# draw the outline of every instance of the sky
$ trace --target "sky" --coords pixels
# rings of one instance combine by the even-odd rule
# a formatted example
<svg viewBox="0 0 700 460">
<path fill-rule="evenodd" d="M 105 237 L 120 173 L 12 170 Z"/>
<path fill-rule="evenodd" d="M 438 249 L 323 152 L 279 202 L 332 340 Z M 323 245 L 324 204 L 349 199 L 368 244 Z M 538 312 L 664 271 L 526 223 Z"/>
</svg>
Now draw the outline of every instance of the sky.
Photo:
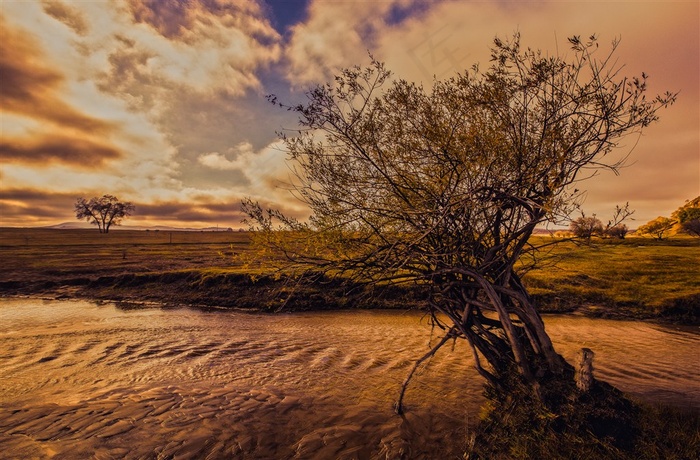
<svg viewBox="0 0 700 460">
<path fill-rule="evenodd" d="M 571 1 L 531 2 L 446 0 L 386 0 L 364 1 L 330 0 L 89 0 L 22 1 L 0 0 L 0 117 L 0 226 L 43 226 L 75 221 L 73 206 L 77 198 L 111 194 L 135 204 L 137 210 L 124 224 L 138 226 L 241 227 L 240 199 L 248 197 L 302 219 L 307 211 L 288 191 L 289 169 L 277 132 L 298 127 L 294 115 L 270 104 L 264 96 L 272 94 L 288 104 L 304 101 L 304 92 L 348 66 L 369 64 L 369 52 L 400 77 L 430 86 L 434 78 L 445 79 L 474 65 L 488 66 L 490 45 L 495 37 L 507 38 L 519 31 L 523 45 L 565 55 L 568 51 L 567 36 L 597 34 L 602 48 L 608 49 L 613 40 L 621 39 L 616 55 L 627 76 L 647 74 L 650 94 L 679 90 L 678 103 L 660 113 L 660 121 L 648 128 L 640 138 L 626 138 L 616 155 L 630 154 L 627 166 L 617 175 L 606 171 L 578 186 L 587 190 L 584 210 L 605 220 L 619 204 L 628 203 L 635 212 L 631 228 L 671 212 L 700 193 L 700 11 L 699 1 Z"/>
</svg>

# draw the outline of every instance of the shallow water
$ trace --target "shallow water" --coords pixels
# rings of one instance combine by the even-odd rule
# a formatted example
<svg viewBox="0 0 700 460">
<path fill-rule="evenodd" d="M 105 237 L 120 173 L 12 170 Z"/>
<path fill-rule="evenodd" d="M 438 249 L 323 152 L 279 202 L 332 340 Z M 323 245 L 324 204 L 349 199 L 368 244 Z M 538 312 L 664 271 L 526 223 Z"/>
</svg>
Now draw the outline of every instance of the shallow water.
<svg viewBox="0 0 700 460">
<path fill-rule="evenodd" d="M 428 350 L 431 330 L 419 313 L 363 311 L 264 315 L 188 309 L 131 308 L 77 301 L 44 301 L 33 299 L 0 299 L 0 458 L 261 458 L 341 458 L 458 458 L 468 439 L 468 427 L 478 419 L 482 381 L 471 367 L 470 353 L 463 343 L 444 347 L 414 378 L 406 396 L 406 416 L 395 416 L 392 409 L 401 384 L 414 361 Z M 643 399 L 700 408 L 700 334 L 697 328 L 677 329 L 642 323 L 550 316 L 544 320 L 559 352 L 570 361 L 582 346 L 596 351 L 596 376 Z"/>
</svg>

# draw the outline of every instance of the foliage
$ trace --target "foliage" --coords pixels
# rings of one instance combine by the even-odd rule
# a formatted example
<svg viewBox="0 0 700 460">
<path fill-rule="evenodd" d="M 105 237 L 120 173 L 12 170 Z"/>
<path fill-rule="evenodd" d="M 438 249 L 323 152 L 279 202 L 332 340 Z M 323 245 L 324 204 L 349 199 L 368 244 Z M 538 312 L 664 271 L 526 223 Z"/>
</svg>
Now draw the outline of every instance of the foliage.
<svg viewBox="0 0 700 460">
<path fill-rule="evenodd" d="M 660 216 L 646 224 L 641 226 L 637 229 L 637 233 L 641 235 L 650 235 L 659 240 L 662 240 L 668 237 L 672 233 L 677 222 L 669 218 Z"/>
<path fill-rule="evenodd" d="M 685 207 L 678 210 L 674 217 L 682 224 L 692 220 L 696 220 L 700 219 L 700 207 Z"/>
<path fill-rule="evenodd" d="M 594 215 L 587 218 L 583 212 L 580 218 L 571 221 L 569 229 L 572 234 L 578 238 L 584 238 L 590 241 L 593 236 L 607 237 L 624 239 L 628 231 L 627 225 L 621 223 L 635 212 L 629 209 L 629 202 L 623 206 L 617 206 L 613 215 L 604 228 L 601 220 Z"/>
<path fill-rule="evenodd" d="M 700 237 L 700 218 L 693 218 L 695 219 L 690 219 L 682 223 L 682 230 L 686 233 L 693 236 Z"/>
<path fill-rule="evenodd" d="M 603 234 L 603 223 L 595 215 L 588 217 L 582 214 L 582 216 L 572 221 L 569 229 L 577 238 L 585 238 L 589 240 L 594 236 L 599 236 Z"/>
<path fill-rule="evenodd" d="M 98 227 L 100 233 L 108 233 L 111 225 L 120 225 L 123 218 L 132 214 L 136 207 L 130 202 L 120 202 L 117 197 L 107 194 L 100 197 L 93 197 L 89 201 L 82 197 L 78 198 L 75 204 L 76 219 L 80 220 L 85 219 Z"/>
<path fill-rule="evenodd" d="M 672 214 L 672 217 L 677 220 L 680 224 L 682 231 L 690 235 L 700 237 L 700 196 L 692 200 L 687 201 L 685 205 L 681 207 Z"/>
<path fill-rule="evenodd" d="M 570 38 L 572 50 L 567 58 L 521 48 L 518 34 L 511 41 L 494 40 L 491 66 L 483 72 L 478 68 L 444 81 L 436 81 L 430 91 L 404 80 L 393 80 L 383 64 L 373 60 L 371 67 L 344 69 L 331 84 L 319 85 L 307 93 L 308 103 L 286 108 L 299 114 L 301 129 L 296 137 L 284 137 L 295 176 L 294 192 L 313 212 L 307 222 L 300 222 L 248 200 L 243 203 L 252 227 L 266 243 L 284 255 L 281 266 L 310 268 L 374 283 L 418 283 L 430 288 L 429 309 L 434 324 L 444 330 L 445 337 L 467 339 L 479 372 L 495 388 L 505 371 L 516 369 L 523 382 L 536 392 L 541 376 L 563 372 L 564 362 L 554 350 L 530 296 L 521 280 L 524 267 L 515 265 L 531 248 L 529 238 L 538 225 L 567 218 L 578 205 L 579 190 L 573 189 L 583 169 L 618 168 L 619 162 L 607 163 L 607 156 L 625 136 L 637 133 L 657 119 L 657 111 L 675 101 L 673 93 L 647 99 L 644 73 L 641 78 L 623 78 L 612 52 L 599 58 L 597 39 Z"/>
<path fill-rule="evenodd" d="M 693 219 L 700 218 L 700 196 L 693 199 L 687 201 L 680 207 L 672 213 L 672 218 L 677 220 L 681 223 Z"/>
<path fill-rule="evenodd" d="M 605 236 L 612 238 L 624 239 L 629 231 L 627 225 L 623 224 L 618 224 L 604 229 L 603 234 Z"/>
</svg>

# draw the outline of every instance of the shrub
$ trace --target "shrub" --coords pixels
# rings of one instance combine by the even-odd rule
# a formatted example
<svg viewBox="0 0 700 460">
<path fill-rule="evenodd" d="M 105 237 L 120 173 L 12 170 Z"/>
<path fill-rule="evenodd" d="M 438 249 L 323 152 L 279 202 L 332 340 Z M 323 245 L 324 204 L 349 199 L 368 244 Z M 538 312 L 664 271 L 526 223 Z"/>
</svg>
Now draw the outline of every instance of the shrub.
<svg viewBox="0 0 700 460">
<path fill-rule="evenodd" d="M 602 223 L 595 215 L 588 217 L 583 215 L 570 223 L 570 230 L 576 237 L 589 239 L 590 240 L 592 236 L 603 234 L 603 227 Z"/>
<path fill-rule="evenodd" d="M 628 227 L 624 224 L 617 224 L 604 230 L 604 236 L 612 238 L 624 239 L 629 231 Z"/>
</svg>

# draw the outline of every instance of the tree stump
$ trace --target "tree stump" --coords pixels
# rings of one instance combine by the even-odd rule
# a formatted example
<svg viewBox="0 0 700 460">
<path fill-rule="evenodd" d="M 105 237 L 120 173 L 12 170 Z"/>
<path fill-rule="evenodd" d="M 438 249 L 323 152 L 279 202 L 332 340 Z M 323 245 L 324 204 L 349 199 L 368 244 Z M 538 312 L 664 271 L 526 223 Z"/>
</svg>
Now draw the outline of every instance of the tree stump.
<svg viewBox="0 0 700 460">
<path fill-rule="evenodd" d="M 594 381 L 593 372 L 593 359 L 595 354 L 590 348 L 582 348 L 577 355 L 578 360 L 577 363 L 575 375 L 575 379 L 577 387 L 580 391 L 585 392 L 589 391 Z"/>
</svg>

